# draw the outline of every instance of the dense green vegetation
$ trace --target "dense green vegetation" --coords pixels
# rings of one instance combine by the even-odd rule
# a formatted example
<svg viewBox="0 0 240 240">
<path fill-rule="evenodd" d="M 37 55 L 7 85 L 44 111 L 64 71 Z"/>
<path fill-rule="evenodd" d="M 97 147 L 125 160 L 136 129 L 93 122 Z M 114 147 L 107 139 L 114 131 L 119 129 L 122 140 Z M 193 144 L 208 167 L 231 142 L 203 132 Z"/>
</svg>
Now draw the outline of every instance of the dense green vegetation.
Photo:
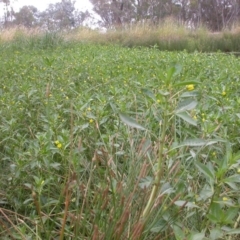
<svg viewBox="0 0 240 240">
<path fill-rule="evenodd" d="M 56 42 L 50 38 L 29 40 L 27 45 L 19 42 L 1 43 L 0 68 L 0 160 L 0 167 L 2 172 L 0 176 L 0 239 L 184 239 L 236 239 L 240 234 L 239 188 L 240 176 L 240 61 L 236 56 L 219 53 L 181 52 L 160 51 L 155 48 L 123 48 L 119 46 L 77 43 L 60 41 Z"/>
</svg>

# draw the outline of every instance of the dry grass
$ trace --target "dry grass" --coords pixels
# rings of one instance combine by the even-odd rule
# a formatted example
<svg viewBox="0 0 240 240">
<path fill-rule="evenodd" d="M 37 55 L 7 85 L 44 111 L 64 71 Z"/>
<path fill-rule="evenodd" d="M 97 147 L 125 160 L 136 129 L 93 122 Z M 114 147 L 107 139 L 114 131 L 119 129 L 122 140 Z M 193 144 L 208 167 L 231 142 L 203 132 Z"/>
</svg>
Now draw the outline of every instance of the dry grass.
<svg viewBox="0 0 240 240">
<path fill-rule="evenodd" d="M 196 30 L 192 30 L 187 28 L 183 24 L 179 24 L 172 18 L 167 18 L 164 22 L 154 25 L 148 22 L 143 22 L 124 26 L 124 28 L 116 30 L 109 30 L 105 32 L 83 28 L 80 28 L 75 30 L 67 36 L 67 40 L 71 40 L 85 42 L 91 42 L 103 44 L 118 44 L 131 47 L 134 46 L 151 46 L 156 45 L 160 46 L 162 43 L 166 43 L 171 45 L 171 42 L 185 41 L 185 40 L 194 35 L 199 36 L 206 36 L 208 32 L 206 28 L 202 27 Z"/>
<path fill-rule="evenodd" d="M 84 28 L 80 28 L 70 34 L 67 38 L 70 39 L 82 41 L 104 42 L 112 42 L 116 43 L 121 42 L 126 42 L 129 40 L 133 39 L 137 41 L 137 43 L 139 39 L 142 42 L 147 42 L 151 39 L 174 39 L 177 35 L 177 38 L 186 36 L 190 31 L 182 25 L 178 25 L 172 18 L 168 18 L 162 23 L 156 26 L 153 25 L 147 22 L 145 23 L 139 23 L 135 24 L 127 25 L 123 28 L 119 30 L 111 30 L 104 32 Z"/>
<path fill-rule="evenodd" d="M 23 37 L 40 36 L 43 34 L 43 30 L 42 30 L 39 28 L 31 28 L 31 29 L 21 26 L 17 26 L 19 27 L 14 27 L 3 29 L 0 33 L 0 41 L 3 42 L 8 42 L 16 39 L 17 38 L 22 36 Z"/>
<path fill-rule="evenodd" d="M 109 30 L 105 31 L 95 30 L 83 27 L 65 32 L 61 33 L 62 38 L 69 42 L 84 42 L 102 44 L 118 44 L 129 47 L 140 46 L 150 47 L 151 46 L 156 46 L 161 50 L 179 50 L 196 51 L 194 50 L 203 51 L 232 51 L 236 52 L 240 51 L 237 39 L 239 38 L 240 33 L 240 29 L 239 25 L 230 30 L 225 30 L 221 32 L 213 33 L 203 26 L 193 30 L 182 24 L 178 24 L 177 21 L 172 18 L 168 18 L 157 25 L 153 25 L 147 22 L 128 25 L 124 26 L 124 28 L 116 30 Z M 20 38 L 39 37 L 44 36 L 45 32 L 39 28 L 33 29 L 29 29 L 22 27 L 16 27 L 3 30 L 0 34 L 0 42 L 8 42 Z"/>
</svg>

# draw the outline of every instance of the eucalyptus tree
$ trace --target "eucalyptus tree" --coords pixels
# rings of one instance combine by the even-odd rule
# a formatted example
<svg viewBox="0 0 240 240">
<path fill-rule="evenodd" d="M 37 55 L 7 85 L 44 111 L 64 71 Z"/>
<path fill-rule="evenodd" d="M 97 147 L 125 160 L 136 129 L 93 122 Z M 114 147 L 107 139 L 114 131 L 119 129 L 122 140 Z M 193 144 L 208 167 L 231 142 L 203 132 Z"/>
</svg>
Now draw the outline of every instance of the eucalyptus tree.
<svg viewBox="0 0 240 240">
<path fill-rule="evenodd" d="M 40 14 L 41 21 L 40 19 L 40 21 L 42 26 L 51 31 L 54 30 L 61 30 L 65 29 L 72 28 L 75 26 L 74 12 L 75 12 L 75 1 L 67 0 L 63 0 L 60 2 L 58 2 L 54 4 L 49 4 L 48 8 Z"/>
<path fill-rule="evenodd" d="M 39 18 L 39 12 L 37 8 L 33 6 L 23 6 L 19 11 L 14 13 L 14 17 L 13 24 L 18 25 L 24 26 L 28 28 L 30 28 L 38 26 Z"/>
<path fill-rule="evenodd" d="M 149 20 L 151 22 L 156 23 L 160 22 L 165 18 L 170 16 L 185 24 L 190 22 L 195 28 L 202 24 L 214 31 L 219 31 L 224 28 L 232 26 L 240 17 L 240 0 L 163 0 L 90 0 L 93 5 L 93 10 L 101 17 L 103 26 L 108 28 L 114 26 L 121 27 L 127 23 Z"/>
<path fill-rule="evenodd" d="M 12 1 L 8 0 L 0 0 L 0 3 L 2 3 L 0 6 L 1 8 L 2 6 L 2 10 L 4 14 L 3 21 L 0 22 L 4 25 L 4 27 L 8 27 L 11 23 L 14 11 L 13 10 L 13 9 L 10 4 L 11 4 Z"/>
<path fill-rule="evenodd" d="M 230 27 L 238 20 L 239 12 L 239 1 L 235 0 L 211 0 L 205 1 L 201 0 L 201 10 L 200 8 L 201 14 L 201 18 L 202 22 L 206 24 L 211 30 L 215 31 L 219 31 L 225 28 Z"/>
<path fill-rule="evenodd" d="M 129 24 L 129 23 L 142 21 L 149 20 L 150 22 L 157 23 L 161 19 L 167 16 L 173 14 L 175 5 L 171 0 L 160 0 L 162 1 L 156 0 L 89 0 L 93 5 L 93 10 L 101 17 L 103 26 L 108 28 L 115 27 L 121 27 L 125 24 Z"/>
</svg>

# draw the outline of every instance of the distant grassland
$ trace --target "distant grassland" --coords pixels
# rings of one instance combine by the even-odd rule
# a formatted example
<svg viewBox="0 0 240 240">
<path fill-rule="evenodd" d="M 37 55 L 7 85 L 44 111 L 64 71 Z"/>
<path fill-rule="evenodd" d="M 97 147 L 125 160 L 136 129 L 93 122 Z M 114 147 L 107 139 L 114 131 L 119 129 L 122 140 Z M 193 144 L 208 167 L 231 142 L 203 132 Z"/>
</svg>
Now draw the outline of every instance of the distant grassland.
<svg viewBox="0 0 240 240">
<path fill-rule="evenodd" d="M 239 42 L 240 36 L 240 28 L 237 26 L 231 30 L 224 30 L 221 32 L 210 32 L 204 27 L 200 27 L 194 30 L 189 29 L 182 25 L 176 24 L 172 19 L 168 19 L 158 26 L 154 26 L 147 24 L 138 24 L 127 26 L 120 30 L 110 30 L 103 32 L 96 30 L 92 30 L 84 27 L 66 32 L 58 33 L 45 33 L 39 29 L 14 28 L 3 30 L 0 34 L 0 41 L 5 42 L 11 40 L 23 42 L 25 41 L 29 42 L 31 38 L 37 40 L 42 40 L 42 36 L 47 36 L 56 37 L 69 41 L 76 41 L 97 43 L 104 44 L 118 44 L 122 46 L 131 47 L 143 46 L 147 47 L 154 46 L 160 50 L 177 51 L 185 50 L 189 52 L 197 51 L 204 52 L 214 52 L 218 51 L 227 52 L 240 52 L 240 46 Z"/>
</svg>

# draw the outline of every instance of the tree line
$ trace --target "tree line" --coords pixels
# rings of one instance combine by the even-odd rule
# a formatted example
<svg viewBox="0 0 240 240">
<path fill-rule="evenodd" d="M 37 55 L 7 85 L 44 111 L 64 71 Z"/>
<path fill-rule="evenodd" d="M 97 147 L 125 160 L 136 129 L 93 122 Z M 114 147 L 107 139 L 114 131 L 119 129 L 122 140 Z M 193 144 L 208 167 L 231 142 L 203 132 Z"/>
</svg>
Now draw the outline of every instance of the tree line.
<svg viewBox="0 0 240 240">
<path fill-rule="evenodd" d="M 203 25 L 214 31 L 219 31 L 225 28 L 232 27 L 235 23 L 239 21 L 240 15 L 240 0 L 110 0 L 90 0 L 94 7 L 95 12 L 100 15 L 104 26 L 108 27 L 117 26 L 121 27 L 132 22 L 147 21 L 153 24 L 158 24 L 168 17 L 172 17 L 178 22 L 185 24 L 193 28 L 197 28 L 198 26 Z"/>
<path fill-rule="evenodd" d="M 240 0 L 154 0 L 90 0 L 93 6 L 94 13 L 99 16 L 98 26 L 106 28 L 122 28 L 131 24 L 141 22 L 147 22 L 153 25 L 157 25 L 169 17 L 173 18 L 176 22 L 187 25 L 189 27 L 196 28 L 202 25 L 213 31 L 220 31 L 226 28 L 230 28 L 240 20 Z M 0 0 L 3 4 L 4 8 L 4 17 L 1 23 L 2 26 L 21 25 L 28 27 L 41 27 L 50 30 L 59 30 L 69 28 L 73 28 L 81 26 L 86 19 L 94 19 L 94 14 L 91 14 L 87 11 L 83 12 L 75 9 L 74 5 L 76 1 L 66 0 L 61 0 L 61 2 L 54 4 L 50 4 L 48 8 L 42 12 L 38 11 L 34 6 L 25 6 L 20 9 L 19 12 L 14 12 L 12 8 L 10 8 L 10 0 Z"/>
<path fill-rule="evenodd" d="M 85 20 L 91 18 L 91 14 L 87 11 L 80 11 L 75 8 L 75 1 L 67 0 L 63 0 L 54 4 L 49 4 L 48 8 L 44 11 L 39 11 L 36 7 L 32 6 L 24 6 L 18 10 L 20 11 L 15 12 L 11 6 L 11 0 L 0 0 L 0 3 L 2 3 L 4 15 L 1 20 L 1 24 L 2 28 L 5 28 L 15 26 L 23 26 L 27 28 L 33 28 L 37 27 L 45 29 L 49 31 L 62 30 L 66 29 L 75 28 L 81 26 Z"/>
</svg>

